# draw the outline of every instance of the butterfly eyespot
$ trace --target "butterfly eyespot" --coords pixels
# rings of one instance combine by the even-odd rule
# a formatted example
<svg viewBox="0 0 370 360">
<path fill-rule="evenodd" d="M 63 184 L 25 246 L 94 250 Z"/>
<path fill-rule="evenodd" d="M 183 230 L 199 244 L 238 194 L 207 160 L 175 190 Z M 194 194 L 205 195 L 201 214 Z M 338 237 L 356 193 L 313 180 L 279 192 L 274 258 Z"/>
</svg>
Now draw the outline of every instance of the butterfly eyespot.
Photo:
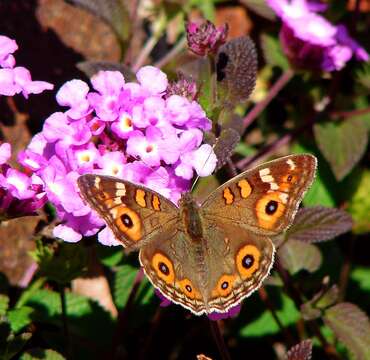
<svg viewBox="0 0 370 360">
<path fill-rule="evenodd" d="M 216 286 L 215 287 L 212 292 L 212 296 L 215 297 L 220 297 L 218 296 L 224 297 L 228 296 L 232 291 L 233 287 L 234 282 L 235 284 L 236 276 L 234 275 L 222 275 L 217 282 Z"/>
<path fill-rule="evenodd" d="M 158 265 L 158 267 L 159 271 L 163 273 L 165 275 L 169 275 L 170 271 L 166 264 L 162 262 L 161 261 Z"/>
<path fill-rule="evenodd" d="M 124 225 L 128 228 L 132 228 L 134 225 L 132 220 L 129 215 L 125 214 L 124 213 L 121 217 L 121 220 Z"/>
<path fill-rule="evenodd" d="M 175 277 L 173 265 L 172 263 L 166 256 L 161 253 L 156 253 L 153 257 L 151 263 L 154 270 L 157 274 L 159 278 L 166 282 L 168 284 L 173 284 L 174 282 Z"/>
<path fill-rule="evenodd" d="M 293 180 L 293 176 L 292 175 L 288 175 L 286 180 L 288 181 L 286 182 L 291 182 Z"/>
<path fill-rule="evenodd" d="M 140 219 L 137 213 L 125 206 L 118 206 L 120 207 L 115 207 L 110 210 L 111 216 L 115 219 L 115 223 L 119 230 L 124 233 L 124 235 L 131 239 L 131 240 L 136 241 L 140 240 L 142 236 L 141 232 L 142 228 Z"/>
<path fill-rule="evenodd" d="M 194 287 L 191 281 L 190 280 L 185 278 L 185 279 L 182 280 L 178 282 L 178 284 L 181 290 L 185 295 L 191 299 L 198 298 L 196 299 L 201 299 L 201 295 L 200 294 Z"/>
<path fill-rule="evenodd" d="M 275 213 L 277 211 L 278 207 L 278 203 L 274 200 L 270 200 L 267 204 L 265 210 L 266 214 L 271 215 Z"/>
<path fill-rule="evenodd" d="M 242 278 L 245 279 L 249 278 L 258 270 L 261 254 L 259 250 L 256 246 L 248 244 L 250 245 L 246 245 L 239 250 L 236 256 L 236 262 L 238 271 Z"/>
<path fill-rule="evenodd" d="M 271 192 L 273 193 L 268 193 L 259 199 L 256 204 L 255 211 L 256 216 L 260 226 L 265 229 L 273 229 L 276 223 L 280 217 L 284 214 L 286 206 L 284 205 L 288 200 L 288 194 L 280 192 Z"/>
</svg>

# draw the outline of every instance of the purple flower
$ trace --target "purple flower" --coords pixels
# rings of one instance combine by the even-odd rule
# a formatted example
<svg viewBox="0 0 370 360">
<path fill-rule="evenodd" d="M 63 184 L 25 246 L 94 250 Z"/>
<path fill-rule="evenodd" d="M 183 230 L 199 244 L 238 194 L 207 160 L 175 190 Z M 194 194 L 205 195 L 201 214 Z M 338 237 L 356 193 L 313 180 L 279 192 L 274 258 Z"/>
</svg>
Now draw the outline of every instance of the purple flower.
<svg viewBox="0 0 370 360">
<path fill-rule="evenodd" d="M 178 95 L 186 98 L 190 101 L 192 101 L 196 99 L 198 94 L 197 86 L 195 81 L 190 79 L 188 79 L 181 73 L 179 73 L 179 77 L 178 80 L 171 83 L 168 86 L 166 94 L 166 97 L 170 97 L 172 95 Z"/>
<path fill-rule="evenodd" d="M 329 71 L 341 70 L 354 54 L 357 60 L 368 61 L 369 57 L 368 53 L 353 39 L 349 35 L 346 29 L 343 25 L 336 26 L 332 24 L 322 16 L 316 13 L 325 10 L 327 5 L 315 2 L 310 2 L 306 0 L 268 0 L 268 3 L 280 18 L 282 19 L 283 25 L 280 32 L 280 39 L 285 53 L 293 66 L 298 68 Z"/>
<path fill-rule="evenodd" d="M 218 28 L 215 27 L 214 24 L 209 21 L 207 21 L 199 25 L 194 22 L 188 22 L 186 25 L 186 30 L 188 46 L 191 51 L 196 54 L 200 56 L 204 56 L 209 53 L 216 54 L 219 47 L 226 42 L 228 31 L 228 25 L 226 24 Z"/>
<path fill-rule="evenodd" d="M 194 170 L 203 176 L 209 175 L 215 167 L 215 158 L 212 148 L 208 145 L 202 145 L 203 131 L 210 129 L 211 123 L 198 103 L 177 95 L 167 96 L 166 91 L 168 84 L 167 75 L 152 66 L 146 66 L 137 72 L 138 83 L 126 83 L 119 72 L 101 71 L 92 78 L 91 82 L 95 91 L 91 91 L 85 82 L 78 80 L 72 80 L 63 85 L 57 94 L 57 100 L 60 105 L 69 107 L 65 111 L 53 113 L 46 119 L 41 133 L 35 135 L 27 149 L 19 155 L 19 161 L 38 176 L 43 190 L 54 207 L 61 223 L 54 230 L 54 235 L 70 242 L 79 241 L 82 237 L 96 234 L 103 227 L 103 221 L 82 200 L 78 194 L 77 179 L 81 174 L 92 173 L 114 176 L 134 182 L 143 184 L 157 191 L 174 202 L 178 201 L 182 192 L 189 190 L 192 175 Z M 106 246 L 120 245 L 109 229 L 105 229 L 98 234 L 98 240 Z M 187 171 L 185 177 L 177 168 L 185 167 Z"/>
<path fill-rule="evenodd" d="M 7 68 L 13 68 L 15 65 L 15 60 L 13 56 L 10 54 L 13 54 L 18 48 L 18 47 L 15 41 L 5 36 L 1 35 L 0 36 L 0 67 Z"/>
<path fill-rule="evenodd" d="M 6 163 L 11 156 L 11 147 L 9 143 L 2 143 L 0 146 L 0 165 L 2 165 Z"/>
</svg>

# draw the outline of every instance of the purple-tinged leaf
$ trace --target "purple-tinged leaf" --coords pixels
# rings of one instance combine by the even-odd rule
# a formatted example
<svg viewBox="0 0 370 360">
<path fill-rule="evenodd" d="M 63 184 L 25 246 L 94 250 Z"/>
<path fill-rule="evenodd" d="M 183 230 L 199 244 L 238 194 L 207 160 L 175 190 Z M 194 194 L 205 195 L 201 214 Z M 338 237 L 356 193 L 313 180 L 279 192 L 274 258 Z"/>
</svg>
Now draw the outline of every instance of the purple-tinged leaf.
<svg viewBox="0 0 370 360">
<path fill-rule="evenodd" d="M 310 360 L 312 356 L 312 341 L 309 339 L 302 341 L 296 345 L 291 348 L 287 353 L 286 356 L 286 360 Z"/>
<path fill-rule="evenodd" d="M 79 7 L 83 8 L 104 21 L 113 29 L 121 41 L 124 42 L 128 40 L 130 35 L 131 27 L 131 23 L 128 10 L 124 4 L 124 2 L 119 0 L 65 0 L 66 2 Z"/>
<path fill-rule="evenodd" d="M 257 55 L 254 43 L 249 37 L 245 36 L 228 41 L 220 47 L 216 59 L 216 67 L 217 87 L 218 99 L 221 105 L 232 107 L 248 99 L 255 86 L 257 73 Z"/>
<path fill-rule="evenodd" d="M 312 299 L 302 305 L 300 309 L 304 320 L 312 320 L 321 317 L 322 311 L 336 303 L 338 299 L 339 291 L 338 287 L 334 284 L 332 287 L 323 289 L 318 292 L 318 293 L 314 295 Z"/>
<path fill-rule="evenodd" d="M 334 208 L 327 208 L 319 206 L 314 207 L 305 208 L 298 211 L 293 224 L 286 232 L 286 238 L 297 240 L 308 243 L 318 242 L 332 239 L 351 230 L 353 224 L 351 216 L 349 214 L 342 210 Z"/>
<path fill-rule="evenodd" d="M 85 73 L 86 76 L 90 78 L 91 77 L 98 72 L 102 70 L 105 71 L 120 71 L 124 77 L 126 82 L 135 81 L 136 77 L 129 67 L 123 64 L 119 63 L 104 61 L 84 61 L 78 63 L 77 66 L 78 69 Z"/>
<path fill-rule="evenodd" d="M 306 270 L 310 272 L 316 271 L 320 266 L 322 262 L 322 256 L 320 251 L 315 245 L 295 240 L 290 239 L 284 243 L 278 250 L 278 256 L 280 260 L 283 267 L 289 271 L 292 275 L 302 270 Z"/>
<path fill-rule="evenodd" d="M 216 154 L 217 160 L 216 170 L 220 169 L 231 157 L 233 154 L 234 150 L 240 139 L 240 135 L 234 130 L 230 128 L 231 129 L 226 129 L 222 131 L 220 135 L 216 141 L 214 148 L 214 153 Z"/>
<path fill-rule="evenodd" d="M 351 303 L 346 302 L 344 303 L 340 303 L 330 308 L 325 312 L 324 319 L 325 324 L 332 330 L 340 341 L 343 342 L 356 360 L 366 360 L 370 359 L 370 322 L 365 312 L 355 305 Z"/>
<path fill-rule="evenodd" d="M 342 121 L 319 123 L 314 126 L 314 133 L 316 142 L 321 152 L 330 165 L 335 176 L 338 181 L 342 180 L 362 158 L 366 150 L 368 141 L 368 130 L 365 122 L 359 117 L 349 118 L 344 121 Z"/>
</svg>

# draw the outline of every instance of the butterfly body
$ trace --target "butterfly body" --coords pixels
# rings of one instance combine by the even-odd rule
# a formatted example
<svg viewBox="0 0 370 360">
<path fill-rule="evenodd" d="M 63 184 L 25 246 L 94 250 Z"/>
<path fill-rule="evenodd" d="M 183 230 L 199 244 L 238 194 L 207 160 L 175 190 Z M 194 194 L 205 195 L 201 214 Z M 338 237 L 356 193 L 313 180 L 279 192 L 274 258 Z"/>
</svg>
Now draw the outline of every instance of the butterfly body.
<svg viewBox="0 0 370 360">
<path fill-rule="evenodd" d="M 77 181 L 83 197 L 103 218 L 118 240 L 129 250 L 140 249 L 139 260 L 150 281 L 168 299 L 183 306 L 198 315 L 205 313 L 226 312 L 255 291 L 269 273 L 274 261 L 275 247 L 270 237 L 286 229 L 292 222 L 299 203 L 314 177 L 316 166 L 316 159 L 310 155 L 292 155 L 259 166 L 235 177 L 211 193 L 202 204 L 198 204 L 190 193 L 183 194 L 177 206 L 159 194 L 145 187 L 115 178 L 97 175 L 83 175 Z"/>
</svg>

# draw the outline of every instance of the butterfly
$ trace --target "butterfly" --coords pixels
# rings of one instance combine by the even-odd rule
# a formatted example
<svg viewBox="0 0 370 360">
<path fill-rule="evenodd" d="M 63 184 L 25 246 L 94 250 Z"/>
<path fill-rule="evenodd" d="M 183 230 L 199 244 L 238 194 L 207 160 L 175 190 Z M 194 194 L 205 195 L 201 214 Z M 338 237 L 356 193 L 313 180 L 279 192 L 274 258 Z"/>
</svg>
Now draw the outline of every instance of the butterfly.
<svg viewBox="0 0 370 360">
<path fill-rule="evenodd" d="M 128 250 L 139 250 L 139 259 L 145 273 L 151 282 L 166 298 L 198 315 L 216 312 L 223 313 L 235 306 L 259 288 L 271 269 L 274 261 L 275 248 L 271 238 L 287 229 L 292 223 L 300 202 L 315 176 L 317 160 L 313 155 L 303 154 L 283 157 L 246 171 L 228 181 L 211 193 L 202 204 L 198 204 L 191 193 L 184 193 L 179 201 L 178 206 L 156 192 L 146 187 L 113 177 L 89 174 L 78 177 L 78 185 L 83 199 L 102 217 L 117 239 Z"/>
</svg>

